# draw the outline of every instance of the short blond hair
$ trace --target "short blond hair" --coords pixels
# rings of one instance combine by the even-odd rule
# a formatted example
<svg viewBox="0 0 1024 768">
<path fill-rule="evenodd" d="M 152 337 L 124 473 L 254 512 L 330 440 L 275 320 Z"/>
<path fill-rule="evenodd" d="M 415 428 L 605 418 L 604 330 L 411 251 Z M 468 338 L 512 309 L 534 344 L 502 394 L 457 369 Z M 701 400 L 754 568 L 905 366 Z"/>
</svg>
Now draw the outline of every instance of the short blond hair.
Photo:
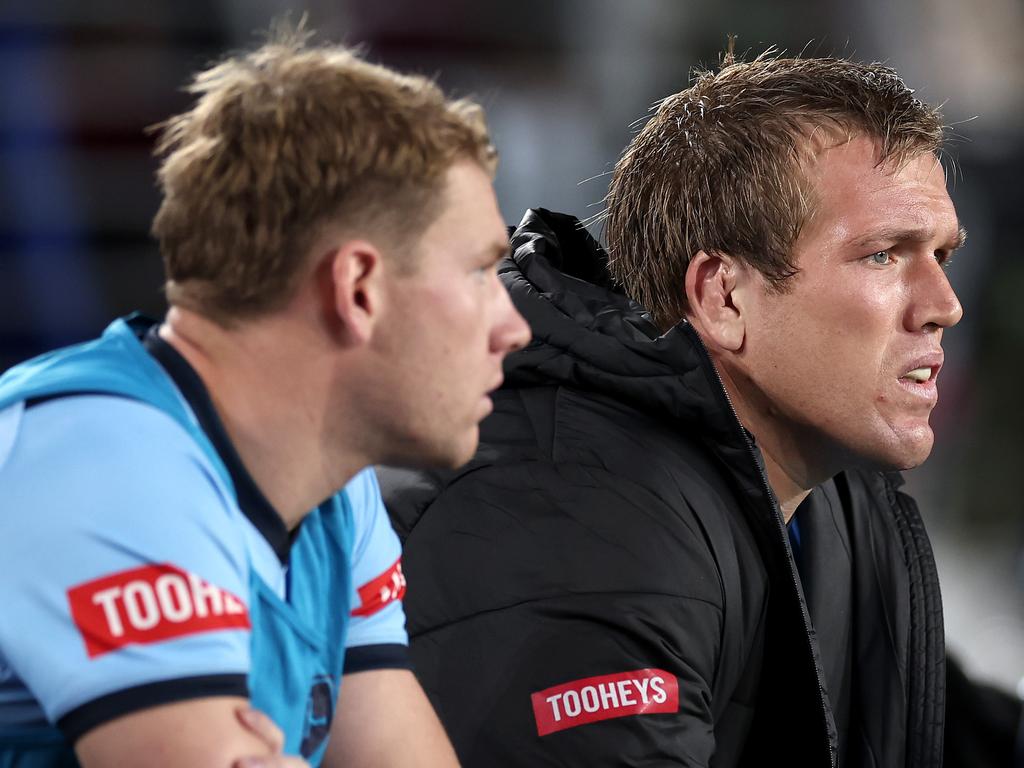
<svg viewBox="0 0 1024 768">
<path fill-rule="evenodd" d="M 346 47 L 310 44 L 308 31 L 285 32 L 253 52 L 229 58 L 197 74 L 187 90 L 198 96 L 193 108 L 162 123 L 156 152 L 164 157 L 157 176 L 164 197 L 152 227 L 164 260 L 168 300 L 224 322 L 277 309 L 290 298 L 306 266 L 306 253 L 324 225 L 371 227 L 383 235 L 409 239 L 423 230 L 438 213 L 446 170 L 459 159 L 470 158 L 493 175 L 497 159 L 479 106 L 468 100 L 448 100 L 429 78 L 401 74 L 363 60 Z"/>
<path fill-rule="evenodd" d="M 945 136 L 940 112 L 917 99 L 894 70 L 879 64 L 865 64 L 839 58 L 778 58 L 769 53 L 749 62 L 735 61 L 729 52 L 720 70 L 698 72 L 691 87 L 663 100 L 654 115 L 625 150 L 615 168 L 607 199 L 606 226 L 611 272 L 633 298 L 649 309 L 658 325 L 665 330 L 683 318 L 688 308 L 684 287 L 689 260 L 700 251 L 729 254 L 757 268 L 776 289 L 783 290 L 796 272 L 791 255 L 799 234 L 813 212 L 814 201 L 803 168 L 814 135 L 869 136 L 878 146 L 878 162 L 900 163 L 921 153 L 939 151 Z"/>
</svg>

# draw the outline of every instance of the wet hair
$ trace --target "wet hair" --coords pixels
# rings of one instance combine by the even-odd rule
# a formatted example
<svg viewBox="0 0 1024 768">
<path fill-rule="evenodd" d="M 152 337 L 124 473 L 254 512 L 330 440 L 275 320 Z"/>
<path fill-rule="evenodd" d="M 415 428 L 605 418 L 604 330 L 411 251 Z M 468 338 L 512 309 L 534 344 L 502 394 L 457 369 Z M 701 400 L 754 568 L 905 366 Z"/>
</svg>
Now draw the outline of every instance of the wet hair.
<svg viewBox="0 0 1024 768">
<path fill-rule="evenodd" d="M 945 131 L 939 111 L 919 101 L 894 70 L 880 64 L 864 64 L 840 58 L 780 58 L 769 52 L 750 62 L 735 61 L 730 49 L 718 71 L 697 71 L 690 87 L 661 101 L 652 117 L 629 144 L 615 167 L 606 202 L 605 227 L 612 274 L 631 296 L 651 311 L 656 324 L 667 330 L 686 314 L 685 275 L 691 257 L 699 252 L 728 254 L 758 269 L 772 288 L 782 291 L 797 271 L 791 259 L 794 244 L 814 210 L 814 192 L 804 173 L 806 161 L 824 146 L 865 134 L 876 142 L 878 163 L 900 164 L 922 153 L 940 151 Z"/>
</svg>

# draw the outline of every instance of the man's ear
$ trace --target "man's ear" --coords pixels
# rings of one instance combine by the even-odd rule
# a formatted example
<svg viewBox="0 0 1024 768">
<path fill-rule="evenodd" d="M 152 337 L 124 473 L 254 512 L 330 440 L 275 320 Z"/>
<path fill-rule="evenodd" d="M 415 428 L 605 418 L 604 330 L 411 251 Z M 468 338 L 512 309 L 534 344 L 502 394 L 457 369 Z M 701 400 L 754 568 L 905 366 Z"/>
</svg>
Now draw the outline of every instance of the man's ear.
<svg viewBox="0 0 1024 768">
<path fill-rule="evenodd" d="M 339 340 L 346 345 L 357 346 L 367 342 L 380 315 L 383 298 L 383 263 L 380 251 L 369 240 L 347 240 L 326 256 L 324 265 L 324 305 L 330 316 L 330 326 Z"/>
<path fill-rule="evenodd" d="M 745 264 L 726 254 L 710 254 L 702 250 L 691 258 L 686 272 L 685 287 L 691 323 L 705 339 L 723 350 L 735 352 L 741 349 L 745 340 L 747 318 L 744 314 L 744 297 L 752 276 Z"/>
</svg>

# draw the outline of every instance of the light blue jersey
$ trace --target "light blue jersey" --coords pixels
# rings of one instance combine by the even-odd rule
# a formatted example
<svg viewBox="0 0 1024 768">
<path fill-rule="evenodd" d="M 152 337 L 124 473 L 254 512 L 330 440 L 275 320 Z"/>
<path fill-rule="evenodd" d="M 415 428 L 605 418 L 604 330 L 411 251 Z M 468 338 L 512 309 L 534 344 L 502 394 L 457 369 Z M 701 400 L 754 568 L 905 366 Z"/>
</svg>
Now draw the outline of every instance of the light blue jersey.
<svg viewBox="0 0 1024 768">
<path fill-rule="evenodd" d="M 27 362 L 0 377 L 0 659 L 0 768 L 19 758 L 33 765 L 53 765 L 68 757 L 72 742 L 97 725 L 145 707 L 211 695 L 247 696 L 286 732 L 286 751 L 318 764 L 323 754 L 343 671 L 407 665 L 399 543 L 389 524 L 372 471 L 359 473 L 343 492 L 323 503 L 291 534 L 241 464 L 197 375 L 178 354 L 153 334 L 141 343 L 151 323 L 134 318 L 113 323 L 100 339 Z"/>
</svg>

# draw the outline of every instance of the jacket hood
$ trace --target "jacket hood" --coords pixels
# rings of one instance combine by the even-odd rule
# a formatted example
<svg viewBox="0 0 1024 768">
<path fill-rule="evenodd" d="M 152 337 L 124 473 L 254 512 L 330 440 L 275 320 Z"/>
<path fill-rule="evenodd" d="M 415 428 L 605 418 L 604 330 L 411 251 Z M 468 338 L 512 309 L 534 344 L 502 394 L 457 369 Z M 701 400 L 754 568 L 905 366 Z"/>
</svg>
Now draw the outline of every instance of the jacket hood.
<svg viewBox="0 0 1024 768">
<path fill-rule="evenodd" d="M 625 295 L 612 279 L 607 267 L 607 254 L 575 217 L 538 208 L 529 210 L 511 236 L 512 255 L 498 270 L 517 307 L 532 327 L 533 341 L 524 349 L 505 358 L 506 387 L 566 385 L 622 401 L 657 418 L 666 418 L 686 429 L 698 429 L 727 454 L 749 450 L 744 432 L 736 419 L 714 366 L 694 328 L 685 319 L 662 335 L 646 310 Z"/>
</svg>

